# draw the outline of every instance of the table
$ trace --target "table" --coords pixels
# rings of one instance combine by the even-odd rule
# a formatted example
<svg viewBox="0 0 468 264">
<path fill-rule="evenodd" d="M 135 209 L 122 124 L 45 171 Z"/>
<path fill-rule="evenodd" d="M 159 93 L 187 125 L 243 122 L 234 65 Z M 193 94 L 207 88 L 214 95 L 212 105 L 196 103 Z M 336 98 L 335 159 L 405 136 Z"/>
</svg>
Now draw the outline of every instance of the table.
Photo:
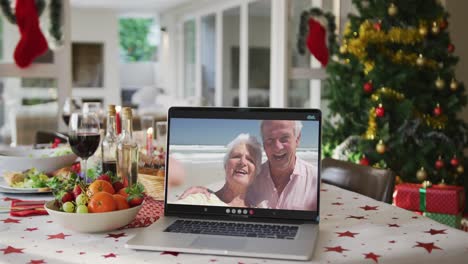
<svg viewBox="0 0 468 264">
<path fill-rule="evenodd" d="M 467 263 L 468 253 L 468 233 L 438 223 L 430 219 L 382 202 L 326 184 L 322 184 L 320 205 L 321 209 L 321 218 L 319 239 L 313 259 L 309 263 L 442 263 Z M 8 216 L 10 214 L 0 214 L 0 263 L 169 263 L 231 263 L 235 264 L 274 263 L 286 263 L 286 261 L 236 257 L 230 257 L 164 252 L 137 251 L 124 248 L 124 243 L 138 232 L 140 228 L 117 230 L 111 232 L 96 234 L 82 234 L 64 229 L 52 222 L 49 216 L 37 216 L 21 218 Z M 9 195 L 0 194 L 0 203 L 9 197 L 16 198 L 26 198 Z"/>
</svg>

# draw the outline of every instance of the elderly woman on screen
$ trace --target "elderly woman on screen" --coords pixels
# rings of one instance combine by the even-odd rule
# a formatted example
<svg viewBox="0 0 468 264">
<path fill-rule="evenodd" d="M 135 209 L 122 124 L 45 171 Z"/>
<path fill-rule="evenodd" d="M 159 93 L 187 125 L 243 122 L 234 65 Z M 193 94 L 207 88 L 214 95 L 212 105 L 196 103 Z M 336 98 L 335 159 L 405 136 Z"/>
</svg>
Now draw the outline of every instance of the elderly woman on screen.
<svg viewBox="0 0 468 264">
<path fill-rule="evenodd" d="M 176 202 L 176 203 L 181 204 L 207 205 L 222 206 L 247 207 L 251 205 L 246 199 L 246 194 L 249 187 L 253 182 L 255 177 L 259 172 L 261 163 L 262 150 L 260 144 L 255 137 L 248 134 L 240 134 L 227 145 L 227 151 L 224 157 L 225 181 L 223 187 L 208 198 L 203 194 L 199 193 L 190 195 Z"/>
</svg>

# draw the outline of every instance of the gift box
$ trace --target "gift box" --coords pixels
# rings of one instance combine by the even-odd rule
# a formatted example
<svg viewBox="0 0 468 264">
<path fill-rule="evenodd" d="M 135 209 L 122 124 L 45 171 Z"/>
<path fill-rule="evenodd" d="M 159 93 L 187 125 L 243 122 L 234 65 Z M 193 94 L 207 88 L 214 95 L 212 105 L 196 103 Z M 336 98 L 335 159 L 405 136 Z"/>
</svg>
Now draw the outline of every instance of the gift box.
<svg viewBox="0 0 468 264">
<path fill-rule="evenodd" d="M 465 202 L 464 199 L 464 190 L 462 186 L 436 185 L 423 189 L 421 184 L 416 184 L 404 183 L 396 186 L 394 194 L 394 204 L 397 206 L 408 210 L 428 212 L 442 214 L 450 214 L 454 215 L 459 214 L 463 211 Z"/>
<path fill-rule="evenodd" d="M 456 228 L 460 228 L 460 225 L 462 217 L 461 214 L 455 214 L 457 215 L 449 214 L 442 214 L 436 213 L 424 212 L 423 215 L 432 219 L 440 223 Z"/>
</svg>

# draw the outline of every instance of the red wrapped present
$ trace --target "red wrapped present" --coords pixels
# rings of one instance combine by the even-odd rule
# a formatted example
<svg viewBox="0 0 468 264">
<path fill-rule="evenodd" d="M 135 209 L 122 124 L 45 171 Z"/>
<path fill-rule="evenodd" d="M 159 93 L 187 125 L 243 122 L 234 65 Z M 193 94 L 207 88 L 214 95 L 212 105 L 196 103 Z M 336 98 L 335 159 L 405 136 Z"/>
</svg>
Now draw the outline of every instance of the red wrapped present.
<svg viewBox="0 0 468 264">
<path fill-rule="evenodd" d="M 416 184 L 404 183 L 396 186 L 394 194 L 394 204 L 397 206 L 408 210 L 417 211 L 429 212 L 443 214 L 458 214 L 463 211 L 465 202 L 464 199 L 464 190 L 462 186 L 436 185 L 423 189 L 421 184 Z"/>
</svg>

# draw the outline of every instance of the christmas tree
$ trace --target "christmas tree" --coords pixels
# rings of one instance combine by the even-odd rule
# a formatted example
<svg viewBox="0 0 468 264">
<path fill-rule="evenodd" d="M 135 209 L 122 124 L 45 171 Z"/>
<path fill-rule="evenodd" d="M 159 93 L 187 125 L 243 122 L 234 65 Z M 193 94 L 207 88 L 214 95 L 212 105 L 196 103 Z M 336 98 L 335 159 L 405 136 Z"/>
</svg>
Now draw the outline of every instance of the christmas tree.
<svg viewBox="0 0 468 264">
<path fill-rule="evenodd" d="M 467 103 L 464 85 L 456 80 L 455 69 L 458 59 L 453 53 L 455 48 L 451 42 L 447 28 L 449 15 L 441 4 L 434 0 L 371 0 L 359 1 L 353 0 L 360 15 L 350 15 L 341 40 L 339 51 L 327 67 L 328 77 L 325 84 L 326 97 L 329 101 L 329 106 L 331 115 L 324 127 L 324 155 L 372 166 L 393 169 L 403 182 L 422 182 L 427 180 L 433 183 L 462 184 L 467 160 L 462 152 L 467 145 L 467 124 L 456 116 Z"/>
</svg>

